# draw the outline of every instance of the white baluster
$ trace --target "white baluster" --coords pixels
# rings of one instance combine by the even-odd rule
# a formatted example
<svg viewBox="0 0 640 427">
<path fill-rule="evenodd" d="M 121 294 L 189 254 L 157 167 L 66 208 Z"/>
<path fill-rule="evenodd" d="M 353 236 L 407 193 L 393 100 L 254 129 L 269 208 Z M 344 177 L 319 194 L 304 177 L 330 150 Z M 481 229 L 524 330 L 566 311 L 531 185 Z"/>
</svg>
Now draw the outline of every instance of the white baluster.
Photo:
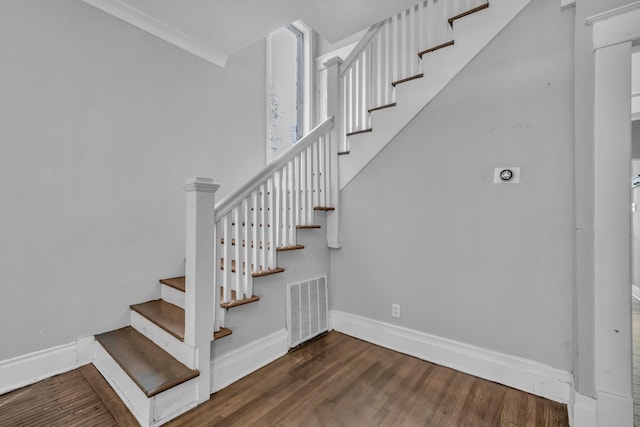
<svg viewBox="0 0 640 427">
<path fill-rule="evenodd" d="M 299 179 L 299 186 L 298 190 L 300 199 L 299 210 L 300 208 L 300 217 L 299 224 L 307 224 L 306 220 L 307 218 L 307 194 L 306 190 L 307 180 L 307 171 L 306 150 L 300 153 L 298 158 L 300 170 Z"/>
<path fill-rule="evenodd" d="M 267 235 L 266 230 L 267 226 L 266 207 L 266 192 L 265 185 L 261 185 L 258 190 L 259 194 L 259 241 L 260 263 L 260 269 L 265 271 L 268 269 L 267 242 L 266 243 Z"/>
<path fill-rule="evenodd" d="M 243 292 L 246 298 L 253 296 L 252 285 L 250 239 L 250 228 L 251 224 L 250 209 L 250 197 L 242 201 L 243 223 L 244 223 L 241 245 L 242 245 L 243 261 L 242 269 L 243 281 Z M 239 245 L 237 241 L 235 245 Z"/>
<path fill-rule="evenodd" d="M 240 247 L 241 233 L 242 223 L 238 206 L 232 210 L 232 220 L 235 225 L 232 230 L 232 241 L 230 242 L 233 256 L 231 264 L 232 264 L 231 270 L 233 283 L 233 290 L 235 291 L 236 299 L 242 299 L 241 274 L 241 254 Z"/>
<path fill-rule="evenodd" d="M 227 302 L 231 301 L 231 290 L 232 286 L 231 273 L 231 253 L 230 248 L 231 244 L 230 221 L 229 215 L 225 215 L 222 221 L 223 234 L 222 259 L 221 258 L 222 281 L 221 285 L 223 288 L 222 301 Z"/>
<path fill-rule="evenodd" d="M 289 233 L 290 219 L 289 212 L 290 207 L 289 202 L 289 195 L 288 176 L 289 166 L 288 164 L 282 169 L 281 176 L 281 196 L 282 208 L 281 219 L 282 217 L 281 232 L 282 237 L 281 244 L 283 246 L 290 246 Z"/>
<path fill-rule="evenodd" d="M 251 195 L 251 234 L 252 238 L 251 242 L 252 254 L 252 272 L 260 272 L 259 246 L 259 220 L 258 211 L 259 207 L 258 198 L 258 194 L 259 190 L 255 190 Z"/>
<path fill-rule="evenodd" d="M 306 210 L 307 216 L 306 221 L 309 225 L 314 223 L 313 194 L 313 180 L 314 176 L 313 171 L 313 146 L 311 146 L 306 148 L 306 169 L 307 173 L 306 184 Z"/>
<path fill-rule="evenodd" d="M 276 257 L 275 255 L 276 247 L 274 235 L 274 202 L 273 179 L 268 179 L 266 187 L 266 229 L 266 236 L 267 264 L 270 269 L 276 268 Z"/>
</svg>

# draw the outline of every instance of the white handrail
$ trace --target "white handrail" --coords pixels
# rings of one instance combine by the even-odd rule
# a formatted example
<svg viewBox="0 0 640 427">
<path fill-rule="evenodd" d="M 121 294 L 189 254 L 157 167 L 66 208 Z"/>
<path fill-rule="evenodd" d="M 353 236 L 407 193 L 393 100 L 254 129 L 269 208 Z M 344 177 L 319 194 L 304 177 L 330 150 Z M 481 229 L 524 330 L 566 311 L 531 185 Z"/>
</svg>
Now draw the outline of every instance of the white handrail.
<svg viewBox="0 0 640 427">
<path fill-rule="evenodd" d="M 236 206 L 262 185 L 275 172 L 283 167 L 292 159 L 303 151 L 319 138 L 333 128 L 334 124 L 334 118 L 329 116 L 326 120 L 317 126 L 296 143 L 286 150 L 273 161 L 267 165 L 251 179 L 245 184 L 237 190 L 226 197 L 217 204 L 215 208 L 215 218 L 221 218 L 230 212 Z"/>
<path fill-rule="evenodd" d="M 343 77 L 344 75 L 351 66 L 355 60 L 359 57 L 362 52 L 369 44 L 369 43 L 378 32 L 384 25 L 385 21 L 380 22 L 370 27 L 360 41 L 356 45 L 347 57 L 340 66 L 340 77 Z"/>
</svg>

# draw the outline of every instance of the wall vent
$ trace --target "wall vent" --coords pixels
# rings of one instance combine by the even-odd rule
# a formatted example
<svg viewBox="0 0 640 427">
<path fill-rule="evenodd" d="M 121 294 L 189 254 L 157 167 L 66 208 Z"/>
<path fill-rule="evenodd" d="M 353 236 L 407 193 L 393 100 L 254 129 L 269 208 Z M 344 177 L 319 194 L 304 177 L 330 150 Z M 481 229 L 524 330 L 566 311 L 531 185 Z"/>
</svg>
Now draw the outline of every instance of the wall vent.
<svg viewBox="0 0 640 427">
<path fill-rule="evenodd" d="M 287 323 L 289 347 L 290 349 L 328 330 L 328 306 L 327 283 L 326 276 L 320 277 L 299 282 L 287 283 L 286 301 L 287 315 Z"/>
</svg>

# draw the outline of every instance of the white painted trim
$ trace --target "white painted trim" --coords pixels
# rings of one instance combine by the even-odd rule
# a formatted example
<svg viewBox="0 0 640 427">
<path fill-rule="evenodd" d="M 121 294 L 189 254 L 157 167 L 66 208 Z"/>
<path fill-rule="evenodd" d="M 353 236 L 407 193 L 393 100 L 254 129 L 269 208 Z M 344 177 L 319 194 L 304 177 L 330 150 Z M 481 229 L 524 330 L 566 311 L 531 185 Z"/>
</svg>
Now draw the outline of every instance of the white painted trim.
<svg viewBox="0 0 640 427">
<path fill-rule="evenodd" d="M 572 397 L 572 401 L 570 405 L 568 405 L 570 426 L 575 427 L 597 427 L 597 422 L 596 424 L 597 416 L 596 412 L 597 410 L 597 404 L 595 399 L 578 393 L 573 393 Z"/>
<path fill-rule="evenodd" d="M 576 6 L 576 0 L 562 0 L 560 1 L 561 5 L 561 9 L 564 9 L 574 7 Z"/>
<path fill-rule="evenodd" d="M 640 39 L 640 27 L 637 22 L 640 22 L 640 0 L 621 7 L 587 18 L 586 23 L 593 26 L 593 46 L 594 50 L 609 46 L 623 42 Z"/>
<path fill-rule="evenodd" d="M 185 306 L 185 293 L 170 286 L 161 283 L 161 299 L 167 302 L 177 306 L 184 310 Z"/>
<path fill-rule="evenodd" d="M 281 357 L 287 353 L 288 349 L 287 343 L 288 335 L 286 330 L 282 329 L 263 338 L 216 358 L 211 361 L 211 391 L 212 393 L 224 388 L 238 380 Z"/>
<path fill-rule="evenodd" d="M 418 331 L 355 315 L 333 310 L 331 314 L 333 328 L 338 331 L 393 350 L 508 386 L 562 403 L 570 403 L 573 378 L 571 373 L 534 361 L 478 347 Z"/>
<path fill-rule="evenodd" d="M 93 359 L 93 336 L 82 338 L 75 342 L 57 346 L 9 359 L 0 362 L 0 395 L 61 373 L 67 372 L 85 364 L 90 363 Z"/>
<path fill-rule="evenodd" d="M 84 2 L 93 6 L 140 29 L 220 67 L 224 68 L 228 59 L 228 55 L 221 51 L 174 28 L 119 0 L 83 0 Z"/>
</svg>

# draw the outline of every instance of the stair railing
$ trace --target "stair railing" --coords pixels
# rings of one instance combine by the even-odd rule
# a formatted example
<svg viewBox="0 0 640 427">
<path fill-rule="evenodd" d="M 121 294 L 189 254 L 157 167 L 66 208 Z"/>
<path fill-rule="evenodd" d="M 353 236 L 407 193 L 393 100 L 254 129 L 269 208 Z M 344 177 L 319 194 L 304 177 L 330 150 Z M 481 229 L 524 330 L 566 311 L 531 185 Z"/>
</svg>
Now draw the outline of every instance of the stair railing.
<svg viewBox="0 0 640 427">
<path fill-rule="evenodd" d="M 215 248 L 217 291 L 222 304 L 253 297 L 253 278 L 281 271 L 276 264 L 276 250 L 296 248 L 298 226 L 307 226 L 314 223 L 314 212 L 318 209 L 336 208 L 338 188 L 337 175 L 337 139 L 333 135 L 333 117 L 329 117 L 270 163 L 244 185 L 217 204 L 215 210 L 216 225 Z M 215 310 L 218 317 L 215 322 L 216 332 L 223 324 L 224 310 Z M 332 233 L 328 229 L 328 239 Z"/>
<path fill-rule="evenodd" d="M 339 66 L 339 91 L 337 95 L 341 104 L 341 113 L 336 120 L 344 122 L 335 124 L 344 130 L 340 143 L 340 151 L 350 151 L 347 136 L 371 130 L 370 115 L 371 111 L 395 105 L 395 86 L 405 81 L 422 76 L 423 70 L 422 55 L 439 48 L 453 44 L 452 19 L 482 5 L 487 4 L 489 0 L 423 0 L 417 4 L 391 17 L 372 26 L 343 62 L 330 61 L 325 65 L 329 79 L 329 66 Z"/>
</svg>

